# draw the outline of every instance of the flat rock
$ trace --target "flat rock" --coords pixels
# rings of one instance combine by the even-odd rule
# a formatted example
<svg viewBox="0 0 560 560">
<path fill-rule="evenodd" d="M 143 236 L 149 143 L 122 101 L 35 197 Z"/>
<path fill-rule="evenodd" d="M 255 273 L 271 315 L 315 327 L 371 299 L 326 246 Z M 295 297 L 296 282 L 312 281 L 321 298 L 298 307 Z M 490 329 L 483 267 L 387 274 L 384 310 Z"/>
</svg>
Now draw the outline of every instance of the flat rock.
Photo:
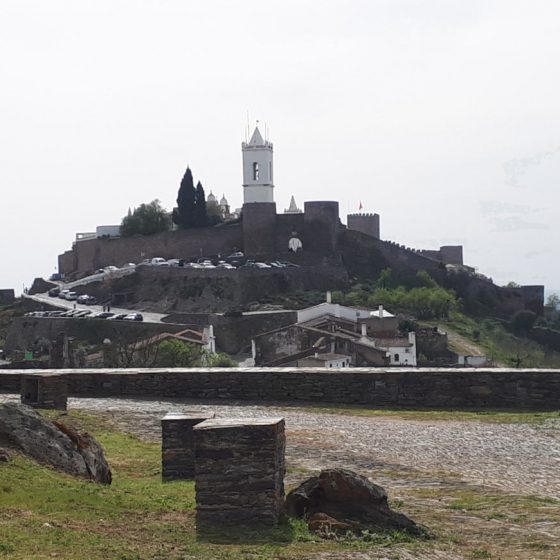
<svg viewBox="0 0 560 560">
<path fill-rule="evenodd" d="M 71 475 L 88 479 L 105 484 L 110 484 L 112 478 L 111 471 L 104 456 L 102 448 L 94 438 L 86 433 L 81 434 L 60 422 L 52 422 L 43 417 L 30 407 L 21 404 L 5 403 L 0 406 L 0 445 L 12 448 L 42 464 L 50 466 L 54 469 Z"/>
</svg>

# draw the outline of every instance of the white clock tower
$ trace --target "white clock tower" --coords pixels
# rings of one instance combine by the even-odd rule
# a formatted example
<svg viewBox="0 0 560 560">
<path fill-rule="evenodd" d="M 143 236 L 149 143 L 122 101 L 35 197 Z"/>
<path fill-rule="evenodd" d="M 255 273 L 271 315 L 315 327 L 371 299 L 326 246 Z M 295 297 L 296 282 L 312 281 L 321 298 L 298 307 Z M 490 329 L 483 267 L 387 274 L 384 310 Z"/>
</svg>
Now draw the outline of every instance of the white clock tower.
<svg viewBox="0 0 560 560">
<path fill-rule="evenodd" d="M 244 203 L 274 203 L 273 188 L 273 144 L 263 139 L 257 125 L 249 142 L 242 142 L 243 172 L 243 181 Z"/>
</svg>

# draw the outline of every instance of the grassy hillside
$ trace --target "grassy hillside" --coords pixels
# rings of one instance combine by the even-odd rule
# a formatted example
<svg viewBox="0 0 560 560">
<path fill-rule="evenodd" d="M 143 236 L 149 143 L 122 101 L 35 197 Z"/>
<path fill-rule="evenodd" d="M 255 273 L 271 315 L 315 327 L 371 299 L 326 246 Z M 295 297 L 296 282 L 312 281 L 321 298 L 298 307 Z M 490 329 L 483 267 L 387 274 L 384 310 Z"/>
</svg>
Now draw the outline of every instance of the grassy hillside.
<svg viewBox="0 0 560 560">
<path fill-rule="evenodd" d="M 451 341 L 454 334 L 479 348 L 481 352 L 494 362 L 494 364 L 506 367 L 525 367 L 560 368 L 560 353 L 551 351 L 537 343 L 521 336 L 517 336 L 505 329 L 502 323 L 494 319 L 474 319 L 458 312 L 453 312 L 447 320 L 437 322 L 440 328 L 449 331 Z M 435 322 L 427 322 L 426 325 L 435 325 Z"/>
</svg>

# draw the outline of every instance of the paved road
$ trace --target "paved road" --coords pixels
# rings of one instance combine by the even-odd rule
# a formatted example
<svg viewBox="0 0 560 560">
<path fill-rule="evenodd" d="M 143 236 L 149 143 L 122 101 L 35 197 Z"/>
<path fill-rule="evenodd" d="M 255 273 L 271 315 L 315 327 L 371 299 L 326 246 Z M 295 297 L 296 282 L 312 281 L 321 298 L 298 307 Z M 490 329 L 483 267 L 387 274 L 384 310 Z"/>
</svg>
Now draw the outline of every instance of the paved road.
<svg viewBox="0 0 560 560">
<path fill-rule="evenodd" d="M 87 306 L 71 301 L 64 300 L 57 297 L 51 297 L 44 293 L 45 294 L 25 295 L 24 293 L 23 297 L 29 299 L 42 303 L 46 303 L 53 306 L 68 310 L 73 309 L 80 309 L 94 311 L 104 311 L 101 305 L 95 305 Z M 165 314 L 141 311 L 145 322 L 158 323 L 162 322 L 162 318 L 166 316 Z M 111 311 L 118 314 L 125 313 L 135 313 L 139 311 L 111 306 Z"/>
</svg>

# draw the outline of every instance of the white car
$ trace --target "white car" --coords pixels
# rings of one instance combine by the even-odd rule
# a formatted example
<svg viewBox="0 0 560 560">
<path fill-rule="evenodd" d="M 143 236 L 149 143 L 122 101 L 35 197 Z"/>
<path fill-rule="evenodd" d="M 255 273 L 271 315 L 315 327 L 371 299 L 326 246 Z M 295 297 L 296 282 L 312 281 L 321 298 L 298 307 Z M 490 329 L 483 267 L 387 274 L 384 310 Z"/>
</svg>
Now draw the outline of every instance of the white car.
<svg viewBox="0 0 560 560">
<path fill-rule="evenodd" d="M 73 291 L 69 291 L 65 296 L 65 299 L 69 301 L 74 301 L 78 299 L 78 295 L 77 293 Z"/>
<path fill-rule="evenodd" d="M 155 257 L 150 260 L 150 264 L 153 266 L 169 266 L 169 263 L 164 259 L 160 257 Z"/>
<path fill-rule="evenodd" d="M 118 270 L 118 267 L 117 267 L 113 265 L 110 265 L 104 268 L 105 273 L 106 272 L 112 272 Z"/>
<path fill-rule="evenodd" d="M 121 268 L 123 269 L 134 268 L 137 266 L 135 263 L 130 263 L 132 262 L 123 264 Z"/>
<path fill-rule="evenodd" d="M 256 262 L 255 264 L 254 262 L 254 267 L 257 268 L 263 269 L 267 268 L 272 268 L 271 266 L 265 263 L 261 262 Z"/>
</svg>

